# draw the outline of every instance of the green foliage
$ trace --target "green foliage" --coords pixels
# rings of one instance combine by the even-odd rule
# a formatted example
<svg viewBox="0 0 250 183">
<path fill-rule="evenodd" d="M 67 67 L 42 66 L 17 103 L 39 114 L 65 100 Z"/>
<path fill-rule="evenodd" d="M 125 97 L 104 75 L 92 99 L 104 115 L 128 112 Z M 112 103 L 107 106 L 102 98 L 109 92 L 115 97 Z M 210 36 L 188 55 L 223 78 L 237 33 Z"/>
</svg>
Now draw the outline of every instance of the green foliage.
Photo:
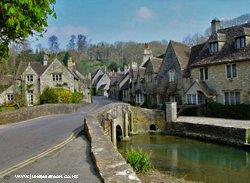
<svg viewBox="0 0 250 183">
<path fill-rule="evenodd" d="M 51 88 L 46 88 L 40 96 L 40 102 L 41 104 L 50 103 L 58 103 L 58 97 L 55 90 Z"/>
<path fill-rule="evenodd" d="M 248 104 L 230 105 L 224 105 L 219 103 L 213 102 L 209 102 L 208 105 L 208 112 L 207 116 L 213 117 L 226 118 L 235 119 L 239 119 L 250 120 L 250 105 Z"/>
<path fill-rule="evenodd" d="M 68 62 L 69 58 L 70 57 L 69 52 L 66 52 L 63 59 L 63 62 L 65 66 L 68 66 Z"/>
<path fill-rule="evenodd" d="M 114 71 L 117 72 L 118 68 L 118 64 L 115 62 L 111 62 L 108 67 L 108 68 L 110 71 Z"/>
<path fill-rule="evenodd" d="M 72 103 L 81 103 L 83 98 L 83 94 L 79 92 L 74 92 L 76 93 L 72 93 L 71 100 Z"/>
<path fill-rule="evenodd" d="M 50 103 L 78 103 L 82 102 L 83 95 L 79 92 L 74 92 L 73 94 L 70 90 L 63 88 L 46 88 L 40 96 L 40 102 L 41 104 Z"/>
<path fill-rule="evenodd" d="M 128 151 L 125 156 L 127 161 L 133 168 L 136 172 L 137 173 L 143 173 L 148 171 L 152 166 L 151 164 L 149 155 L 141 150 L 135 150 L 131 149 L 133 150 Z"/>
</svg>

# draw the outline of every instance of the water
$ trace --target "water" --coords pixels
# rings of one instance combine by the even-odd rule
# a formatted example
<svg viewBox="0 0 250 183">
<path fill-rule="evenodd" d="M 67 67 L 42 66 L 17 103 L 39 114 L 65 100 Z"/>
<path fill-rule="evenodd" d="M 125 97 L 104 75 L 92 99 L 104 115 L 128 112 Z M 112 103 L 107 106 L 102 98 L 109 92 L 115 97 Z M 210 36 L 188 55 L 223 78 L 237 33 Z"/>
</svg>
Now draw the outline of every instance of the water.
<svg viewBox="0 0 250 183">
<path fill-rule="evenodd" d="M 126 141 L 118 143 L 118 148 L 120 152 L 124 152 L 131 148 L 139 148 L 151 154 L 151 160 L 154 168 L 164 172 L 165 171 L 169 172 L 177 177 L 192 181 L 217 183 L 250 183 L 250 156 L 249 152 L 231 147 L 202 142 L 190 139 L 163 135 L 136 135 L 131 137 L 131 141 Z"/>
</svg>

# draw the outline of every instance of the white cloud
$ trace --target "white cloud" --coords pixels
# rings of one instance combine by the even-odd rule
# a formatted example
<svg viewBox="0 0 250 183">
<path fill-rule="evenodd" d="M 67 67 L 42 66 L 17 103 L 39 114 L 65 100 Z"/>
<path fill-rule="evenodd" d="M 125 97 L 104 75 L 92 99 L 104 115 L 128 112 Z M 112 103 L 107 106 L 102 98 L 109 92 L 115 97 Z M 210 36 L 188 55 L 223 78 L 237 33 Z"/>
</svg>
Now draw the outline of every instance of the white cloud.
<svg viewBox="0 0 250 183">
<path fill-rule="evenodd" d="M 140 7 L 138 11 L 137 12 L 137 18 L 140 20 L 148 20 L 152 19 L 153 15 L 152 9 L 151 11 L 149 8 L 145 7 Z"/>
</svg>

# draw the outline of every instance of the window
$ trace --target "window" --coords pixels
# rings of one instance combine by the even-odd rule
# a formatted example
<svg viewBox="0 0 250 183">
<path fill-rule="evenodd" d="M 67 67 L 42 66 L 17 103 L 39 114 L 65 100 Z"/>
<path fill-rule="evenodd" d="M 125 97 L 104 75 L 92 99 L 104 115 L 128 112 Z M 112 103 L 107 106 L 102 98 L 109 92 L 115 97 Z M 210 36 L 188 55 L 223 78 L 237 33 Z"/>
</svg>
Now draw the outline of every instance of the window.
<svg viewBox="0 0 250 183">
<path fill-rule="evenodd" d="M 173 82 L 175 79 L 175 71 L 173 70 L 169 70 L 169 82 Z"/>
<path fill-rule="evenodd" d="M 210 43 L 210 45 L 209 49 L 210 53 L 213 53 L 211 54 L 216 53 L 220 50 L 219 49 L 218 42 L 214 42 Z"/>
<path fill-rule="evenodd" d="M 29 82 L 33 82 L 33 75 L 27 75 L 26 79 L 28 83 Z"/>
<path fill-rule="evenodd" d="M 231 105 L 240 104 L 240 92 L 226 92 L 224 93 L 225 105 Z"/>
<path fill-rule="evenodd" d="M 233 78 L 237 77 L 237 71 L 236 64 L 230 64 L 226 65 L 227 74 L 227 78 Z"/>
<path fill-rule="evenodd" d="M 246 39 L 244 35 L 243 37 L 239 37 L 235 39 L 235 45 L 236 49 L 242 48 L 246 47 Z"/>
<path fill-rule="evenodd" d="M 200 68 L 200 80 L 208 80 L 208 68 Z"/>
<path fill-rule="evenodd" d="M 13 94 L 7 94 L 7 100 L 9 101 L 13 101 L 13 97 L 14 99 Z"/>
<path fill-rule="evenodd" d="M 187 100 L 188 104 L 193 104 L 191 105 L 197 104 L 197 95 L 195 94 L 187 94 Z"/>
<path fill-rule="evenodd" d="M 52 74 L 53 81 L 62 81 L 62 74 Z"/>
</svg>

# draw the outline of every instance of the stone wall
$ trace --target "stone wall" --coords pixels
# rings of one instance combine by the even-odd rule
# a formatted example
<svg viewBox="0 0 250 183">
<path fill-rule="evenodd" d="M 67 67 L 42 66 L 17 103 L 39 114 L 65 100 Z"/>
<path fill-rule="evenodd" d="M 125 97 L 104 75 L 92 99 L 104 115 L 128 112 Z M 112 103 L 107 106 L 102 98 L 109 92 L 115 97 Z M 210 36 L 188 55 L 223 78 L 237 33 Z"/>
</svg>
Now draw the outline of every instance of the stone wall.
<svg viewBox="0 0 250 183">
<path fill-rule="evenodd" d="M 198 124 L 182 122 L 170 122 L 168 123 L 167 124 L 167 133 L 169 134 L 188 137 L 205 140 L 207 141 L 211 141 L 219 143 L 228 144 L 226 145 L 244 146 L 249 139 L 248 135 L 250 131 L 246 129 L 243 128 L 225 127 L 214 125 Z"/>
<path fill-rule="evenodd" d="M 132 131 L 134 134 L 141 133 L 145 133 L 149 132 L 150 126 L 151 125 L 155 125 L 156 127 L 156 131 L 160 132 L 164 132 L 166 129 L 165 115 L 164 111 L 151 109 L 142 108 L 138 107 L 130 106 L 130 109 L 132 113 Z"/>
<path fill-rule="evenodd" d="M 0 113 L 0 125 L 2 124 L 13 123 L 23 121 L 42 116 L 58 114 L 62 114 L 71 113 L 77 112 L 77 111 L 81 106 L 82 105 L 72 104 L 47 104 L 45 105 L 36 106 L 30 107 L 22 108 L 18 110 L 8 112 L 4 112 Z"/>
<path fill-rule="evenodd" d="M 140 181 L 130 165 L 126 163 L 125 159 L 122 156 L 117 150 L 113 144 L 108 136 L 104 134 L 104 132 L 95 114 L 94 116 L 89 116 L 85 117 L 84 124 L 84 128 L 85 134 L 88 138 L 90 142 L 91 146 L 91 155 L 102 182 L 114 182 L 139 183 Z"/>
<path fill-rule="evenodd" d="M 238 62 L 236 63 L 237 71 L 237 77 L 230 80 L 227 77 L 226 68 L 226 64 L 213 65 L 209 66 L 208 67 L 208 80 L 204 82 L 206 82 L 208 86 L 208 87 L 215 91 L 217 95 L 217 102 L 224 104 L 224 91 L 232 91 L 239 90 L 240 92 L 240 99 L 242 103 L 249 104 L 250 102 L 250 96 L 249 92 L 250 88 L 249 82 L 250 84 L 250 66 L 249 61 L 241 61 L 243 62 Z M 193 80 L 199 79 L 200 69 L 199 67 L 192 69 L 192 74 Z"/>
</svg>

